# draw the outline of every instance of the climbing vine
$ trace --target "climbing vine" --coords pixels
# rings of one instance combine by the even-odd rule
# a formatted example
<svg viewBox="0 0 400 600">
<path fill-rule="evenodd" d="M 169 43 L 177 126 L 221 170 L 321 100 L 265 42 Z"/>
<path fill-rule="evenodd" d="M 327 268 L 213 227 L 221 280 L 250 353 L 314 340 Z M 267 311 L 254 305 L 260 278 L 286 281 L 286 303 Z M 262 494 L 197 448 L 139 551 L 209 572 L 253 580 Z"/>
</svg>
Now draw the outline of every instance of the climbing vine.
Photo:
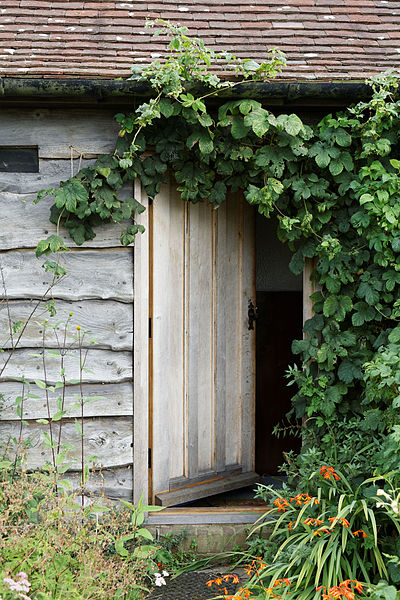
<svg viewBox="0 0 400 600">
<path fill-rule="evenodd" d="M 242 190 L 247 201 L 267 217 L 274 213 L 278 221 L 278 237 L 292 249 L 291 270 L 301 274 L 305 259 L 314 260 L 314 316 L 304 324 L 305 338 L 293 342 L 293 350 L 301 355 L 302 367 L 292 367 L 289 374 L 298 387 L 292 402 L 295 417 L 309 419 L 321 444 L 327 429 L 335 422 L 349 422 L 367 435 L 383 435 L 381 465 L 398 464 L 397 450 L 400 438 L 398 357 L 400 353 L 400 194 L 400 163 L 398 159 L 400 119 L 400 103 L 395 97 L 399 79 L 394 72 L 371 79 L 371 99 L 339 113 L 326 116 L 314 129 L 294 114 L 274 114 L 252 98 L 223 101 L 223 92 L 245 80 L 264 80 L 276 76 L 284 66 L 284 57 L 274 49 L 263 64 L 208 50 L 199 39 L 187 37 L 187 30 L 159 20 L 157 34 L 167 34 L 170 38 L 165 58 L 134 69 L 132 78 L 148 81 L 153 91 L 152 97 L 128 114 L 116 114 L 120 129 L 114 153 L 100 156 L 92 166 L 85 167 L 58 188 L 40 192 L 38 200 L 51 193 L 55 196 L 49 219 L 58 226 L 57 234 L 38 242 L 37 255 L 52 253 L 65 247 L 58 231 L 63 224 L 78 245 L 95 236 L 95 227 L 111 220 L 122 226 L 121 243 L 128 246 L 144 228 L 131 220 L 144 208 L 135 198 L 122 199 L 117 196 L 123 184 L 139 177 L 148 197 L 154 197 L 168 177 L 175 180 L 183 201 L 210 202 L 217 208 L 231 192 Z"/>
</svg>

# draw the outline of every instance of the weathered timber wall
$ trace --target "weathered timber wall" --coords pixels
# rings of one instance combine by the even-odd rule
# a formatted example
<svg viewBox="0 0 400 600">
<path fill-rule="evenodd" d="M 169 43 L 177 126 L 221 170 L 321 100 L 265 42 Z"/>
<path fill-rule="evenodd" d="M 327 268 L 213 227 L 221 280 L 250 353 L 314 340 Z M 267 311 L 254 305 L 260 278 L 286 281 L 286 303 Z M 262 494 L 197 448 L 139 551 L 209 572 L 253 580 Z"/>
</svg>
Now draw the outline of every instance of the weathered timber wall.
<svg viewBox="0 0 400 600">
<path fill-rule="evenodd" d="M 42 260 L 35 257 L 34 248 L 39 240 L 55 232 L 55 228 L 48 220 L 50 198 L 34 206 L 32 202 L 39 190 L 52 187 L 71 176 L 71 168 L 76 172 L 81 161 L 83 167 L 98 155 L 113 150 L 117 129 L 111 109 L 33 109 L 1 109 L 0 114 L 0 146 L 38 146 L 40 168 L 39 173 L 0 173 L 0 261 L 5 287 L 0 279 L 0 345 L 5 351 L 0 354 L 0 369 L 12 355 L 0 379 L 0 445 L 10 440 L 29 439 L 26 464 L 33 468 L 42 466 L 50 457 L 51 451 L 43 442 L 43 431 L 48 431 L 48 427 L 35 421 L 56 413 L 58 390 L 46 399 L 46 393 L 34 384 L 34 380 L 43 380 L 43 322 L 46 317 L 53 329 L 46 329 L 45 342 L 46 349 L 56 350 L 64 337 L 63 324 L 72 311 L 71 326 L 64 339 L 69 349 L 65 360 L 66 378 L 74 381 L 67 386 L 64 402 L 67 416 L 53 425 L 53 437 L 58 440 L 58 427 L 62 425 L 61 441 L 70 443 L 75 447 L 70 456 L 76 459 L 68 476 L 73 480 L 79 480 L 81 438 L 75 427 L 75 418 L 81 417 L 76 397 L 80 395 L 79 378 L 79 355 L 76 325 L 87 331 L 83 340 L 83 354 L 86 358 L 82 388 L 84 398 L 101 397 L 85 404 L 83 428 L 86 459 L 94 455 L 101 472 L 89 485 L 92 490 L 101 487 L 110 498 L 130 499 L 132 494 L 133 399 L 132 374 L 133 356 L 133 249 L 120 247 L 118 229 L 111 225 L 103 228 L 94 239 L 80 249 L 64 234 L 71 250 L 61 258 L 68 274 L 50 292 L 56 303 L 57 316 L 50 317 L 41 299 L 52 278 L 41 268 Z M 34 318 L 25 329 L 16 350 L 12 349 L 20 333 L 9 335 L 9 323 L 24 322 L 39 302 Z M 46 359 L 47 382 L 54 383 L 60 379 L 60 359 L 53 356 Z M 23 424 L 16 413 L 15 398 L 25 392 L 22 408 Z M 30 381 L 30 388 L 16 381 L 17 377 Z M 132 189 L 128 187 L 121 192 L 126 195 L 132 194 Z"/>
</svg>

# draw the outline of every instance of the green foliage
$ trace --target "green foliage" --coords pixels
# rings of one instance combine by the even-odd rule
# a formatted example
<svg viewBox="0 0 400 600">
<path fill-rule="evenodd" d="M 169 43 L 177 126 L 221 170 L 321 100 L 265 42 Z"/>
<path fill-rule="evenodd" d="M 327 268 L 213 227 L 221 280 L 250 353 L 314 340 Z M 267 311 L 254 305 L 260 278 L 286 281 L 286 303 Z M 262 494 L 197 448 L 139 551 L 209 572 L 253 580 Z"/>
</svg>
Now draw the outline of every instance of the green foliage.
<svg viewBox="0 0 400 600">
<path fill-rule="evenodd" d="M 364 363 L 392 361 L 387 352 L 379 349 L 398 342 L 388 338 L 400 316 L 400 162 L 398 158 L 400 122 L 400 103 L 396 98 L 398 75 L 391 73 L 371 79 L 371 99 L 337 114 L 328 114 L 313 130 L 294 114 L 273 114 L 260 102 L 250 98 L 224 101 L 222 93 L 246 80 L 262 80 L 277 75 L 284 62 L 282 56 L 274 50 L 262 64 L 211 51 L 198 38 L 188 38 L 186 29 L 158 20 L 156 35 L 167 34 L 170 39 L 165 58 L 133 69 L 133 78 L 148 81 L 154 94 L 131 113 L 115 115 L 120 128 L 114 154 L 105 155 L 54 190 L 41 191 L 38 200 L 48 193 L 55 195 L 50 219 L 59 226 L 63 222 L 77 244 L 95 236 L 94 227 L 101 223 L 115 221 L 123 227 L 120 243 L 129 245 L 143 228 L 128 221 L 144 208 L 134 199 L 123 200 L 117 195 L 124 183 L 138 177 L 149 197 L 154 198 L 167 178 L 174 179 L 183 201 L 215 203 L 216 209 L 231 192 L 242 190 L 246 199 L 268 218 L 274 212 L 279 222 L 278 237 L 294 251 L 291 266 L 294 273 L 302 273 L 306 259 L 313 261 L 316 292 L 312 296 L 315 314 L 305 325 L 305 339 L 294 342 L 293 351 L 301 355 L 302 369 L 291 369 L 292 381 L 298 387 L 293 399 L 293 414 L 298 418 L 311 418 L 317 436 L 323 441 L 328 425 L 367 415 L 362 426 L 366 436 L 391 433 L 393 461 L 399 448 L 400 425 L 397 401 L 389 410 L 383 393 L 387 386 L 380 388 L 373 401 L 365 389 L 371 375 L 365 375 Z M 50 239 L 39 242 L 38 254 L 56 250 L 57 242 Z M 236 75 L 235 81 L 223 80 L 215 74 L 224 70 Z M 378 466 L 372 459 L 370 469 Z M 395 371 L 397 362 L 388 366 Z"/>
<path fill-rule="evenodd" d="M 289 497 L 286 490 L 278 490 L 265 486 L 259 486 L 258 495 L 272 504 L 273 508 L 253 529 L 253 533 L 267 526 L 271 531 L 263 556 L 254 560 L 248 569 L 249 581 L 246 586 L 251 592 L 251 598 L 264 598 L 268 595 L 306 600 L 321 597 L 321 589 L 329 598 L 344 597 L 354 599 L 354 595 L 335 594 L 334 588 L 340 587 L 344 581 L 363 581 L 372 594 L 392 594 L 386 587 L 397 582 L 398 573 L 394 570 L 390 573 L 382 549 L 388 544 L 393 548 L 394 535 L 398 535 L 400 528 L 398 517 L 386 512 L 382 503 L 376 503 L 382 490 L 377 489 L 378 478 L 365 479 L 355 489 L 342 473 L 337 472 L 331 467 L 324 465 L 310 476 L 315 480 L 316 495 L 310 496 L 306 491 Z M 365 585 L 358 586 L 359 595 L 366 591 Z M 378 480 L 390 484 L 390 476 Z"/>
<path fill-rule="evenodd" d="M 3 461 L 0 465 L 0 591 L 3 600 L 16 600 L 23 596 L 13 594 L 12 581 L 19 581 L 24 574 L 29 581 L 26 598 L 38 600 L 81 600 L 89 598 L 96 600 L 116 599 L 137 600 L 144 597 L 153 583 L 152 573 L 158 569 L 154 560 L 157 549 L 156 545 L 147 545 L 143 542 L 150 534 L 147 529 L 133 525 L 126 510 L 118 510 L 104 498 L 88 498 L 88 506 L 83 510 L 79 505 L 79 498 L 76 493 L 66 494 L 58 493 L 51 478 L 37 473 L 29 474 L 19 469 L 16 474 L 13 464 Z M 132 539 L 129 553 L 121 554 L 118 550 L 121 540 Z"/>
</svg>

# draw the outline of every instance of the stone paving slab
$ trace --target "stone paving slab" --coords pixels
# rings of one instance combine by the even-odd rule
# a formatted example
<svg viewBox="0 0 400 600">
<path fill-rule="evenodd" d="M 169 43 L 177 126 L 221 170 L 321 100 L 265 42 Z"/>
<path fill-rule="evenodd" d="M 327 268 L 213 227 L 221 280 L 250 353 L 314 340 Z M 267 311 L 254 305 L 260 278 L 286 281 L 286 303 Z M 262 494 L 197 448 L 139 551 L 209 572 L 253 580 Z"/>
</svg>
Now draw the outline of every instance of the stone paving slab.
<svg viewBox="0 0 400 600">
<path fill-rule="evenodd" d="M 208 600 L 224 593 L 223 589 L 226 588 L 229 595 L 234 595 L 238 586 L 230 580 L 227 583 L 225 580 L 221 586 L 214 584 L 210 587 L 206 585 L 207 582 L 221 576 L 221 572 L 215 571 L 195 571 L 181 574 L 176 579 L 168 580 L 167 585 L 157 588 L 149 595 L 148 600 Z"/>
</svg>

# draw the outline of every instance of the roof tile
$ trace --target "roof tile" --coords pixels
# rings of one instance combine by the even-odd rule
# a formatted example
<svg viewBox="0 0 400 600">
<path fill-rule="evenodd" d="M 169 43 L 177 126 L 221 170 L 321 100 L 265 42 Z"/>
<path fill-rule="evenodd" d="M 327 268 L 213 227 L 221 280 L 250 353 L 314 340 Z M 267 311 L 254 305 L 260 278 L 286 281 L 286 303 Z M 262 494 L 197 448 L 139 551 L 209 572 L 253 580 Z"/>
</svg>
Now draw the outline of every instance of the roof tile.
<svg viewBox="0 0 400 600">
<path fill-rule="evenodd" d="M 112 78 L 130 75 L 130 65 L 136 62 L 144 63 L 165 50 L 165 37 L 153 38 L 151 32 L 144 28 L 146 19 L 160 17 L 188 26 L 190 34 L 197 35 L 216 50 L 234 51 L 238 57 L 264 60 L 268 48 L 278 47 L 286 53 L 288 63 L 281 76 L 284 80 L 335 80 L 339 79 L 350 80 L 363 79 L 390 66 L 400 68 L 399 38 L 400 2 L 377 0 L 131 0 L 0 0 L 0 75 L 23 77 L 92 77 Z"/>
</svg>

